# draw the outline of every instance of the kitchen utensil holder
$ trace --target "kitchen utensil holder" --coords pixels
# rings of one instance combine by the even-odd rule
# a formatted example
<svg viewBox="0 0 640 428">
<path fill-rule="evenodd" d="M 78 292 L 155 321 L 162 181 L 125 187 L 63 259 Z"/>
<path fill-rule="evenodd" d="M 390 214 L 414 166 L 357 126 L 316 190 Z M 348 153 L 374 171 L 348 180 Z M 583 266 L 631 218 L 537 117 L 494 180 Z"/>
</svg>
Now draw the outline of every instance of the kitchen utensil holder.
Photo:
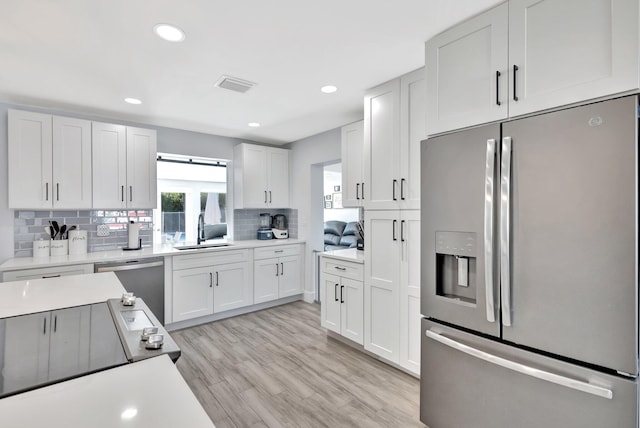
<svg viewBox="0 0 640 428">
<path fill-rule="evenodd" d="M 38 258 L 49 257 L 50 253 L 50 246 L 51 240 L 44 240 L 40 239 L 42 240 L 37 240 L 33 242 L 33 257 Z"/>
<path fill-rule="evenodd" d="M 87 230 L 75 230 L 71 230 L 68 234 L 69 238 L 68 237 L 69 244 L 68 251 L 69 255 L 81 255 L 87 253 Z"/>
<path fill-rule="evenodd" d="M 68 241 L 69 240 L 66 239 L 62 240 L 51 240 L 50 243 L 50 252 L 51 256 L 66 256 L 68 253 Z"/>
</svg>

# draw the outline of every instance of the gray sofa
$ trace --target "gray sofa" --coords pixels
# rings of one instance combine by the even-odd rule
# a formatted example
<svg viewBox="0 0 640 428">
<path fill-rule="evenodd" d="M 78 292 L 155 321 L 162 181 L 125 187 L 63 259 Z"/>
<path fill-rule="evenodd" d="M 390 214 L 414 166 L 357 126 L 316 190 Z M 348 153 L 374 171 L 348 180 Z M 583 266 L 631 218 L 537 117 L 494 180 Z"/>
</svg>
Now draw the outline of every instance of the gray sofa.
<svg viewBox="0 0 640 428">
<path fill-rule="evenodd" d="M 356 222 L 345 222 L 332 220 L 324 222 L 324 247 L 325 251 L 339 250 L 340 249 L 355 248 L 358 234 L 356 227 Z"/>
</svg>

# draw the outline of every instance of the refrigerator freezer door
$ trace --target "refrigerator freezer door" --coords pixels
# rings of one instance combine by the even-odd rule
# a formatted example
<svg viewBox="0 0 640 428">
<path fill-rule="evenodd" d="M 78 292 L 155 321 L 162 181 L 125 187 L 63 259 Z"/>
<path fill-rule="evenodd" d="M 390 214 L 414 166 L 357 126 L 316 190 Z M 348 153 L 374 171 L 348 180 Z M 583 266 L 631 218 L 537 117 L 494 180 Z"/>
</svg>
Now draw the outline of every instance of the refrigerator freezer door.
<svg viewBox="0 0 640 428">
<path fill-rule="evenodd" d="M 638 369 L 637 271 L 637 176 L 637 101 L 633 96 L 514 121 L 503 125 L 503 139 L 512 137 L 511 202 L 511 325 L 503 327 L 503 339 L 526 346 L 635 375 Z"/>
<path fill-rule="evenodd" d="M 430 139 L 422 142 L 421 161 L 421 273 L 422 291 L 421 310 L 423 315 L 498 337 L 500 333 L 499 313 L 498 270 L 494 255 L 498 246 L 497 211 L 494 199 L 498 197 L 496 182 L 499 169 L 498 155 L 500 130 L 499 125 L 490 125 Z"/>
<path fill-rule="evenodd" d="M 423 319 L 422 324 L 421 399 L 421 421 L 433 428 L 510 428 L 569 427 L 592 428 L 612 427 L 621 428 L 637 428 L 638 385 L 635 381 L 602 373 L 539 355 L 463 332 Z"/>
</svg>

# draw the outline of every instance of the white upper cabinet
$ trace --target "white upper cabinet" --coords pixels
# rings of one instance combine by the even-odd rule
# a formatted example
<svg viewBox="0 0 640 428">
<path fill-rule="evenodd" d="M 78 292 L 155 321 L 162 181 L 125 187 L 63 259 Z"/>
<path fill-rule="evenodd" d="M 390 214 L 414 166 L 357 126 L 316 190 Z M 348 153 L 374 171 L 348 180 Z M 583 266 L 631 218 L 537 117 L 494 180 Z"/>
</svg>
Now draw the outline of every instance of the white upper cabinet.
<svg viewBox="0 0 640 428">
<path fill-rule="evenodd" d="M 127 127 L 127 166 L 126 164 L 128 195 L 127 206 L 133 208 L 156 208 L 157 202 L 157 170 L 156 166 L 157 158 L 157 139 L 155 130 Z"/>
<path fill-rule="evenodd" d="M 401 77 L 400 82 L 401 95 L 400 126 L 400 200 L 399 209 L 420 209 L 420 153 L 421 141 L 427 137 L 426 126 L 426 86 L 425 69 L 422 68 Z"/>
<path fill-rule="evenodd" d="M 418 209 L 420 194 L 420 141 L 427 137 L 425 124 L 426 94 L 425 69 L 421 68 L 370 90 L 365 96 L 364 145 L 364 175 L 366 184 L 363 204 L 366 209 Z"/>
<path fill-rule="evenodd" d="M 93 157 L 93 208 L 155 208 L 157 204 L 157 177 L 156 166 L 157 150 L 156 131 L 152 130 L 128 127 L 105 123 L 93 122 L 92 127 Z"/>
<path fill-rule="evenodd" d="M 513 117 L 531 112 L 632 90 L 639 87 L 638 52 L 638 27 L 639 17 L 637 0 L 512 0 L 509 4 L 509 69 L 512 92 L 509 103 L 509 115 Z M 518 68 L 514 75 L 514 65 Z"/>
<path fill-rule="evenodd" d="M 233 185 L 234 191 L 234 208 L 289 208 L 289 151 L 287 150 L 243 143 L 234 147 L 234 181 Z"/>
<path fill-rule="evenodd" d="M 428 100 L 427 113 L 428 133 L 432 134 L 523 115 L 539 111 L 637 90 L 639 86 L 639 22 L 638 0 L 511 0 L 439 34 L 426 43 L 427 85 Z"/>
<path fill-rule="evenodd" d="M 126 127 L 121 125 L 93 122 L 92 127 L 93 161 L 93 208 L 126 208 L 125 192 L 126 184 L 126 163 L 127 159 L 126 148 Z"/>
<path fill-rule="evenodd" d="M 364 205 L 366 209 L 396 209 L 399 192 L 399 185 L 398 178 L 399 174 L 400 142 L 400 79 L 395 79 L 366 91 L 364 102 L 365 170 L 366 184 Z"/>
<path fill-rule="evenodd" d="M 9 110 L 8 115 L 9 128 L 8 132 L 9 150 L 8 174 L 9 182 L 9 208 L 20 209 L 72 209 L 91 208 L 92 191 L 91 170 L 91 121 L 54 116 L 17 110 Z"/>
<path fill-rule="evenodd" d="M 342 203 L 343 207 L 363 207 L 364 185 L 364 121 L 358 121 L 341 128 L 342 176 Z"/>
<path fill-rule="evenodd" d="M 507 118 L 507 91 L 508 17 L 508 5 L 504 3 L 480 15 L 474 17 L 430 39 L 426 44 L 427 90 L 427 126 L 429 134 Z"/>
</svg>

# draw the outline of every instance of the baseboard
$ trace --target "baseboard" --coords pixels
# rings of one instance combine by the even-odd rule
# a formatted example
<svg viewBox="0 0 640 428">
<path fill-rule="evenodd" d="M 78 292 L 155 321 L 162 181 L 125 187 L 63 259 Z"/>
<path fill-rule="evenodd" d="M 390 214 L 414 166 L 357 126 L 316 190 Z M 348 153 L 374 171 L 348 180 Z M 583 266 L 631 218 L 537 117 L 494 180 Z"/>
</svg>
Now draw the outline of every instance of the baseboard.
<svg viewBox="0 0 640 428">
<path fill-rule="evenodd" d="M 396 363 L 389 361 L 384 358 L 377 355 L 365 349 L 363 345 L 357 343 L 343 336 L 331 331 L 327 330 L 327 337 L 334 340 L 338 341 L 355 349 L 361 352 L 396 369 L 401 371 L 415 378 L 420 379 L 420 375 L 413 372 L 403 367 Z"/>
<path fill-rule="evenodd" d="M 308 303 L 315 303 L 316 295 L 315 291 L 305 291 L 304 294 L 303 300 Z"/>
<path fill-rule="evenodd" d="M 293 296 L 253 305 L 227 311 L 216 314 L 195 318 L 188 320 L 180 321 L 168 324 L 164 326 L 166 330 L 170 332 L 203 324 L 253 312 L 289 303 L 296 301 L 303 300 L 303 294 L 299 294 Z"/>
</svg>

